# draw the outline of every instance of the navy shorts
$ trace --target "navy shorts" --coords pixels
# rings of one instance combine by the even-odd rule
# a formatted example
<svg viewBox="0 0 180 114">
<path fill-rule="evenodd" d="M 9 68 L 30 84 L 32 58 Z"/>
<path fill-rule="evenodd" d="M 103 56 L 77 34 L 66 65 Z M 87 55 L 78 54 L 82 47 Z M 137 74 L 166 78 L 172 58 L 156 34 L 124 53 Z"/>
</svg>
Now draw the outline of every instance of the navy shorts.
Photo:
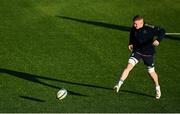
<svg viewBox="0 0 180 114">
<path fill-rule="evenodd" d="M 147 67 L 154 67 L 154 56 L 152 55 L 144 55 L 140 53 L 136 52 L 133 52 L 130 57 L 129 59 L 129 63 L 132 63 L 134 65 L 138 63 L 138 61 L 140 61 L 142 59 L 144 63 Z"/>
</svg>

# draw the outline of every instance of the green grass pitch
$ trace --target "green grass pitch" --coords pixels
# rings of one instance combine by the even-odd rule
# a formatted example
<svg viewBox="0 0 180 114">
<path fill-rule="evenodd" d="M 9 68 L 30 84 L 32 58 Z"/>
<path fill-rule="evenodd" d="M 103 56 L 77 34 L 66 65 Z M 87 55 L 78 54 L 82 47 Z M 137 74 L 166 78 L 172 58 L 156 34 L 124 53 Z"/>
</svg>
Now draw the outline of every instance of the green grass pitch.
<svg viewBox="0 0 180 114">
<path fill-rule="evenodd" d="M 167 36 L 156 49 L 157 50 L 156 59 L 156 69 L 159 76 L 162 93 L 162 97 L 159 101 L 154 98 L 155 94 L 153 82 L 147 74 L 146 68 L 141 61 L 130 74 L 119 93 L 115 93 L 112 89 L 117 82 L 118 78 L 126 64 L 130 53 L 127 48 L 129 33 L 129 29 L 132 25 L 132 17 L 137 14 L 144 16 L 146 22 L 165 28 L 166 32 L 180 32 L 180 1 L 178 0 L 96 0 L 0 0 L 0 113 L 9 112 L 62 112 L 107 112 L 111 113 L 116 112 L 180 112 L 180 59 L 180 36 Z M 63 87 L 69 92 L 66 98 L 60 101 L 56 99 L 56 92 Z"/>
</svg>

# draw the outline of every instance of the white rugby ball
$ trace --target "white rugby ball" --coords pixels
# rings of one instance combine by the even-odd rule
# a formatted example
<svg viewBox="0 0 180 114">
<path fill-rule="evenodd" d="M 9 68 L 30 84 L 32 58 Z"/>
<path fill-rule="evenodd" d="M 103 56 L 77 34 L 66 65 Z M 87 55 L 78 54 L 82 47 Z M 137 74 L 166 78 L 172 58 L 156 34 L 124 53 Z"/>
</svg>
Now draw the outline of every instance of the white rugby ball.
<svg viewBox="0 0 180 114">
<path fill-rule="evenodd" d="M 67 96 L 67 92 L 68 93 L 66 89 L 60 89 L 57 93 L 57 97 L 59 100 L 63 99 Z"/>
</svg>

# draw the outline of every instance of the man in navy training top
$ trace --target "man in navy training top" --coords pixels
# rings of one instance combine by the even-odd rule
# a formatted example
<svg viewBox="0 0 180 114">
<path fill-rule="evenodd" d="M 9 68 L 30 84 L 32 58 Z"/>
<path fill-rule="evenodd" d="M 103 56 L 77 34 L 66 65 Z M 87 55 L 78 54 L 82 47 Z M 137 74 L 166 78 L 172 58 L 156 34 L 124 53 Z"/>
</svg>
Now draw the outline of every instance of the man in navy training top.
<svg viewBox="0 0 180 114">
<path fill-rule="evenodd" d="M 144 23 L 143 17 L 136 15 L 133 19 L 133 27 L 131 28 L 130 35 L 129 43 L 128 47 L 129 49 L 132 53 L 129 59 L 127 66 L 121 75 L 119 82 L 114 87 L 117 93 L 118 92 L 124 81 L 127 77 L 129 73 L 139 61 L 141 58 L 147 67 L 148 73 L 152 79 L 155 85 L 156 93 L 156 99 L 160 99 L 161 95 L 160 84 L 159 86 L 158 76 L 156 72 L 155 73 L 154 60 L 155 47 L 159 45 L 160 41 L 164 38 L 165 34 L 165 33 L 164 29 L 150 25 Z M 155 40 L 154 37 L 157 36 L 157 37 Z"/>
</svg>

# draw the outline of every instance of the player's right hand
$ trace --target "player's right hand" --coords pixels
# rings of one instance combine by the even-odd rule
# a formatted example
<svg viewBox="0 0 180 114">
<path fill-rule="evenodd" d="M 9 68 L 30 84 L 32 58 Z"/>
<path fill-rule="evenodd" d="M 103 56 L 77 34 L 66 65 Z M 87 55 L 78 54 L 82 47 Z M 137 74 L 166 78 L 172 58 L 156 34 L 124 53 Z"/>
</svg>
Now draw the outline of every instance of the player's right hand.
<svg viewBox="0 0 180 114">
<path fill-rule="evenodd" d="M 133 45 L 129 45 L 128 47 L 131 52 L 133 51 Z"/>
</svg>

